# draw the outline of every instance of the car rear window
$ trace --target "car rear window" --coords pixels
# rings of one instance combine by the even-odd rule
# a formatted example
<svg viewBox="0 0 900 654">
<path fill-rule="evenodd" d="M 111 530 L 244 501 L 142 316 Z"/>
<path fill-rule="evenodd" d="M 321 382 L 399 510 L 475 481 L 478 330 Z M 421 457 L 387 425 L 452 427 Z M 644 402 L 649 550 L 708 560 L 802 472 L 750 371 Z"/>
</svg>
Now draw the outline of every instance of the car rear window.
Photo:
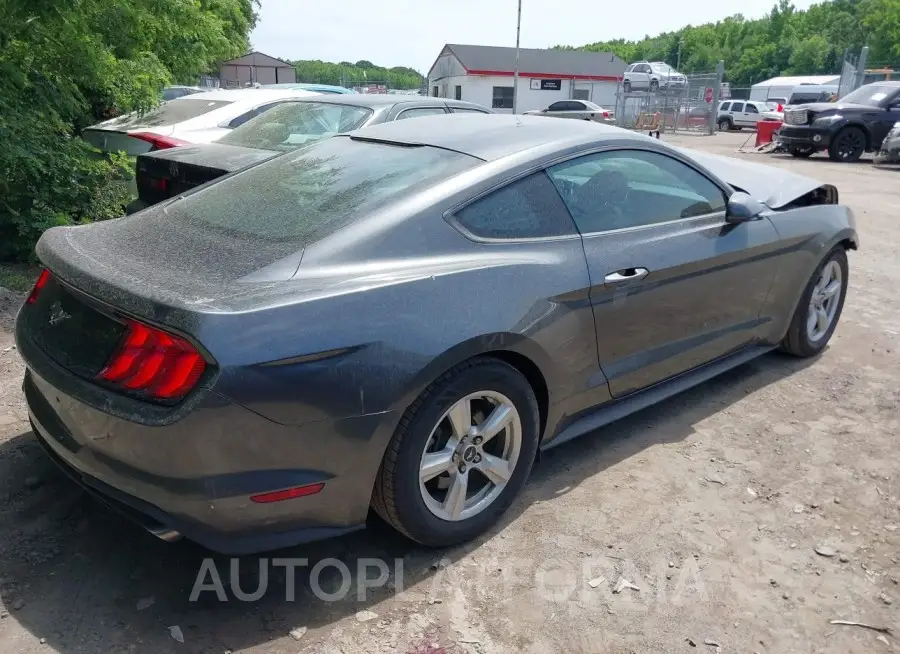
<svg viewBox="0 0 900 654">
<path fill-rule="evenodd" d="M 425 146 L 404 146 L 340 137 L 320 141 L 310 146 L 275 158 L 188 195 L 165 206 L 166 216 L 173 226 L 186 225 L 218 232 L 231 240 L 240 239 L 261 244 L 270 257 L 286 256 L 333 233 L 366 215 L 479 164 L 481 160 L 464 154 Z"/>
<path fill-rule="evenodd" d="M 192 119 L 233 103 L 229 101 L 219 100 L 197 99 L 187 96 L 163 103 L 155 109 L 143 114 L 134 113 L 115 119 L 106 125 L 110 127 L 125 129 L 137 126 L 145 126 L 150 127 L 168 125 L 172 125 Z"/>
<path fill-rule="evenodd" d="M 241 125 L 218 141 L 223 144 L 276 151 L 282 150 L 286 151 L 296 149 L 313 141 L 351 131 L 363 125 L 374 112 L 369 108 L 357 106 L 319 102 L 292 102 L 281 104 Z"/>
</svg>

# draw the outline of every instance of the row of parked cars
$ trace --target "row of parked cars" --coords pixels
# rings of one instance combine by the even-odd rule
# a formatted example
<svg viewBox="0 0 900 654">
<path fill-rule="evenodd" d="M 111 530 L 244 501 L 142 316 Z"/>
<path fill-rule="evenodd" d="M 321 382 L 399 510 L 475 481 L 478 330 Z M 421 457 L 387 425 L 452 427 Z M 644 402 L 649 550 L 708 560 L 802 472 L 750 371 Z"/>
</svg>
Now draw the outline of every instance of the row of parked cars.
<svg viewBox="0 0 900 654">
<path fill-rule="evenodd" d="M 382 123 L 430 115 L 468 113 L 491 114 L 491 109 L 473 103 L 425 96 L 358 94 L 342 87 L 299 83 L 271 85 L 257 88 L 195 92 L 195 87 L 174 87 L 186 92 L 146 114 L 131 114 L 103 122 L 85 131 L 84 138 L 103 151 L 123 151 L 136 158 L 136 198 L 127 208 L 127 213 L 133 213 L 227 174 L 321 139 Z M 528 114 L 614 124 L 614 113 L 588 101 L 570 100 L 557 102 Z"/>
<path fill-rule="evenodd" d="M 722 131 L 756 127 L 760 120 L 777 120 L 784 124 L 775 134 L 775 141 L 797 158 L 807 158 L 818 152 L 826 152 L 831 160 L 850 163 L 858 161 L 865 152 L 875 152 L 875 163 L 900 163 L 900 81 L 885 81 L 865 85 L 836 101 L 807 102 L 784 105 L 775 101 L 730 100 L 720 103 L 717 116 L 718 127 Z"/>
</svg>

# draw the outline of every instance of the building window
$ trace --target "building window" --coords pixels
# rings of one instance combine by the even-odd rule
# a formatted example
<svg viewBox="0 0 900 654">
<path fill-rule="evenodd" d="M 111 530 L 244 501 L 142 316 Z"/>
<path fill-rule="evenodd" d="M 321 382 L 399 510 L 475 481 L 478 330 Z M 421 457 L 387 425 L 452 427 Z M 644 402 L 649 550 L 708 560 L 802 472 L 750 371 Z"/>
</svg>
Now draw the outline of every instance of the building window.
<svg viewBox="0 0 900 654">
<path fill-rule="evenodd" d="M 433 86 L 432 89 L 432 96 L 435 97 L 439 97 L 439 86 Z"/>
<path fill-rule="evenodd" d="M 455 99 L 458 100 L 462 100 L 462 87 L 461 85 L 457 85 L 456 87 L 455 85 Z"/>
<path fill-rule="evenodd" d="M 580 100 L 590 100 L 590 89 L 575 89 L 573 92 L 573 99 Z"/>
<path fill-rule="evenodd" d="M 513 87 L 499 87 L 495 86 L 493 89 L 493 93 L 492 108 L 497 109 L 513 109 L 513 99 L 514 91 Z"/>
</svg>

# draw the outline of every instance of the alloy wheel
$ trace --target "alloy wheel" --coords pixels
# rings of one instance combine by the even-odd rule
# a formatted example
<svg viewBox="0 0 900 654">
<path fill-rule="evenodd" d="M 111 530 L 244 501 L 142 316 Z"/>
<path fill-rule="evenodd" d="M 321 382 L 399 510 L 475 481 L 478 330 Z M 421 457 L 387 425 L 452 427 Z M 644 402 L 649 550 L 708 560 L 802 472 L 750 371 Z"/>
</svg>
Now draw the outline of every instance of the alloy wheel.
<svg viewBox="0 0 900 654">
<path fill-rule="evenodd" d="M 848 129 L 840 134 L 836 145 L 836 149 L 839 159 L 845 161 L 856 161 L 865 149 L 865 137 L 858 129 Z"/>
<path fill-rule="evenodd" d="M 842 285 L 842 275 L 841 268 L 837 261 L 831 260 L 823 269 L 811 295 L 807 316 L 807 336 L 812 343 L 824 337 L 833 323 L 839 304 Z"/>
<path fill-rule="evenodd" d="M 446 411 L 432 431 L 421 458 L 419 476 L 420 491 L 426 507 L 437 517 L 449 521 L 466 520 L 484 511 L 500 496 L 515 470 L 522 446 L 523 423 L 513 402 L 501 393 L 485 390 L 470 394 L 457 401 Z"/>
</svg>

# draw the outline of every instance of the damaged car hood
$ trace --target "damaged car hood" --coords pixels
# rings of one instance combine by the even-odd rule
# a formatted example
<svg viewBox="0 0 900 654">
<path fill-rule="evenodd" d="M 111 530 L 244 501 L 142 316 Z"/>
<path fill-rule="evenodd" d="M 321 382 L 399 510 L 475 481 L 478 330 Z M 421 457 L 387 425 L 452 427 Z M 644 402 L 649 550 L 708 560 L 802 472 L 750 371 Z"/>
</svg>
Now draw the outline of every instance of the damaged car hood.
<svg viewBox="0 0 900 654">
<path fill-rule="evenodd" d="M 829 186 L 814 179 L 772 166 L 748 162 L 739 159 L 679 148 L 684 153 L 707 168 L 711 172 L 737 190 L 745 192 L 772 209 L 778 209 L 819 188 Z"/>
</svg>

